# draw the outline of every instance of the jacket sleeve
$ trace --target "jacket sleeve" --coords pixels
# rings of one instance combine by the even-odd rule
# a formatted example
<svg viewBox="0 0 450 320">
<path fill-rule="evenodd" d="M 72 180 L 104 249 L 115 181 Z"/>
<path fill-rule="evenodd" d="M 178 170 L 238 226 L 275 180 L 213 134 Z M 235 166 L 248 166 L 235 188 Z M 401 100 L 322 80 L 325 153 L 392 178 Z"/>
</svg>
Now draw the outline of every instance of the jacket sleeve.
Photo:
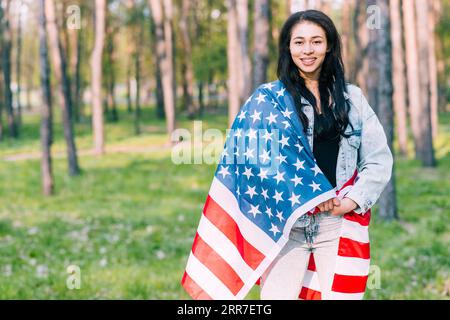
<svg viewBox="0 0 450 320">
<path fill-rule="evenodd" d="M 393 162 L 393 157 L 390 149 L 387 143 L 387 139 L 384 130 L 375 113 L 368 103 L 360 89 L 360 101 L 362 121 L 361 143 L 358 152 L 358 177 L 353 187 L 346 196 L 354 201 L 358 204 L 358 208 L 354 210 L 357 213 L 364 213 L 372 207 L 378 199 L 391 177 Z"/>
</svg>

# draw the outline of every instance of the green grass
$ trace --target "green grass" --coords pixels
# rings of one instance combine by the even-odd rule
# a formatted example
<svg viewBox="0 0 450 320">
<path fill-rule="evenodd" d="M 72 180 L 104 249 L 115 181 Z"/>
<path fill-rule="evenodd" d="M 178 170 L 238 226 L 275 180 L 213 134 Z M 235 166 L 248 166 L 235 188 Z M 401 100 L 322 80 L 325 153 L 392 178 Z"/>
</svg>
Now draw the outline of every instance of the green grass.
<svg viewBox="0 0 450 320">
<path fill-rule="evenodd" d="M 205 199 L 216 165 L 172 165 L 171 150 L 162 146 L 167 138 L 164 132 L 164 122 L 154 119 L 149 110 L 144 115 L 144 133 L 139 136 L 134 136 L 131 115 L 121 114 L 123 120 L 117 124 L 107 123 L 107 147 L 127 146 L 131 147 L 160 146 L 159 150 L 146 153 L 108 153 L 102 157 L 83 155 L 79 159 L 84 174 L 74 178 L 68 177 L 66 159 L 61 157 L 54 160 L 56 195 L 46 198 L 41 195 L 39 160 L 0 161 L 0 299 L 184 299 L 189 297 L 180 286 L 180 282 Z M 379 267 L 381 272 L 381 288 L 367 290 L 366 299 L 447 299 L 450 274 L 450 258 L 449 253 L 450 191 L 450 116 L 443 115 L 438 141 L 439 168 L 423 170 L 417 161 L 403 159 L 396 162 L 397 191 L 400 221 L 384 222 L 380 220 L 375 209 L 371 226 L 371 264 Z M 9 139 L 0 143 L 0 158 L 17 154 L 39 152 L 39 116 L 26 116 L 21 139 L 16 141 Z M 77 143 L 80 150 L 91 149 L 90 124 L 76 125 Z M 68 265 L 78 265 L 81 271 L 81 289 L 69 290 L 66 285 Z M 226 115 L 207 115 L 202 128 L 226 128 Z M 55 123 L 55 151 L 65 152 L 60 123 Z M 182 116 L 177 127 L 192 128 L 193 123 Z M 256 286 L 249 294 L 248 299 L 258 299 L 259 290 Z"/>
</svg>

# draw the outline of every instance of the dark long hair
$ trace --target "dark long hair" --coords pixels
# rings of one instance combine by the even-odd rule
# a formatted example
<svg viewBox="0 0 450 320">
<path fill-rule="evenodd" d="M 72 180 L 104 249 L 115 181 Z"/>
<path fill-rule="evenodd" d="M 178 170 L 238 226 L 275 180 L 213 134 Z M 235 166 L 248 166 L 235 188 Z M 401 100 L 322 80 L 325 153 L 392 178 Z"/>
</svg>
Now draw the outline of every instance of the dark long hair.
<svg viewBox="0 0 450 320">
<path fill-rule="evenodd" d="M 316 10 L 307 10 L 292 14 L 283 25 L 279 40 L 279 53 L 277 73 L 278 78 L 285 86 L 294 99 L 298 115 L 303 125 L 305 132 L 308 125 L 308 119 L 302 110 L 301 96 L 309 101 L 314 108 L 316 107 L 316 100 L 312 92 L 308 90 L 303 79 L 300 74 L 297 66 L 292 59 L 289 47 L 293 28 L 299 23 L 305 21 L 311 22 L 321 27 L 325 32 L 328 46 L 326 55 L 323 62 L 319 78 L 319 88 L 321 104 L 321 108 L 325 116 L 333 113 L 335 122 L 332 115 L 328 125 L 334 125 L 339 134 L 343 135 L 346 128 L 349 123 L 349 119 L 348 114 L 351 106 L 346 102 L 344 95 L 346 91 L 344 68 L 341 51 L 341 41 L 340 36 L 333 22 L 328 16 L 321 12 Z M 330 94 L 335 104 L 332 111 L 329 106 Z M 326 130 L 330 128 L 320 128 Z"/>
</svg>

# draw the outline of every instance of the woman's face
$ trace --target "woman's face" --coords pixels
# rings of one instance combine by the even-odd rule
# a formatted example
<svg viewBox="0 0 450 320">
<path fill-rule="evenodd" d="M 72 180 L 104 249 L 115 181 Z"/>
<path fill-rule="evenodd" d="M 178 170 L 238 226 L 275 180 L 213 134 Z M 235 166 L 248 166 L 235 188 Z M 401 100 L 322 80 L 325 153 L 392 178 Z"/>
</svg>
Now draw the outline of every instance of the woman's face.
<svg viewBox="0 0 450 320">
<path fill-rule="evenodd" d="M 323 28 L 316 24 L 308 21 L 303 21 L 293 27 L 290 42 L 290 51 L 292 59 L 299 69 L 301 75 L 310 78 L 318 79 L 323 62 L 327 52 L 327 41 L 325 32 Z"/>
</svg>

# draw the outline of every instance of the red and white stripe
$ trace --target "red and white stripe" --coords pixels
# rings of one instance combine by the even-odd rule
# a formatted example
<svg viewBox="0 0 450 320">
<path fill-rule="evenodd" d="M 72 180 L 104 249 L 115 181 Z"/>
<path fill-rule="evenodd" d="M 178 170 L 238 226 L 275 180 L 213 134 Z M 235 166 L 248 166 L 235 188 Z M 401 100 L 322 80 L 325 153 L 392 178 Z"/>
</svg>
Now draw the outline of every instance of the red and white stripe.
<svg viewBox="0 0 450 320">
<path fill-rule="evenodd" d="M 337 255 L 336 260 L 330 298 L 337 300 L 344 300 L 363 299 L 370 268 L 370 248 L 368 227 L 370 222 L 371 212 L 369 209 L 366 213 L 362 214 L 351 212 L 344 215 L 341 229 Z M 309 266 L 304 279 L 299 297 L 301 299 L 321 299 L 320 285 L 317 279 L 317 272 L 315 268 L 313 253 L 311 253 Z M 342 198 L 349 190 L 354 182 L 357 173 L 341 189 L 337 195 Z"/>
</svg>

